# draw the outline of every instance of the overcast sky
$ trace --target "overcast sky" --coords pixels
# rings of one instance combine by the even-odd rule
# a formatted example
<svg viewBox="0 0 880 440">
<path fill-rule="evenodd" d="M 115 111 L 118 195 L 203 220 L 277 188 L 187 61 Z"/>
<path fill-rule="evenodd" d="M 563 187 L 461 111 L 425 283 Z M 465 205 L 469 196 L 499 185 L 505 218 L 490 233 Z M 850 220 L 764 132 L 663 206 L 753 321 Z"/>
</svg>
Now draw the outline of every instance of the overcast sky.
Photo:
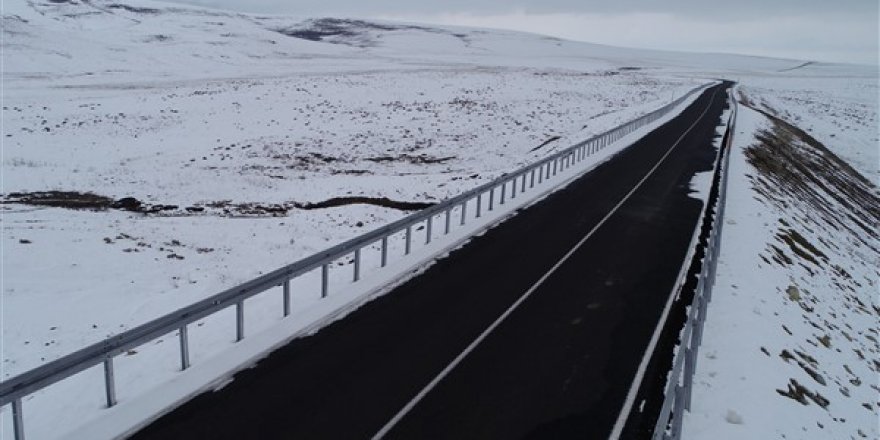
<svg viewBox="0 0 880 440">
<path fill-rule="evenodd" d="M 621 46 L 690 51 L 738 53 L 810 60 L 878 64 L 879 15 L 878 0 L 736 0 L 732 1 L 686 0 L 448 0 L 441 1 L 365 0 L 175 0 L 180 2 L 248 12 L 317 16 L 374 18 L 521 30 L 576 40 Z"/>
</svg>

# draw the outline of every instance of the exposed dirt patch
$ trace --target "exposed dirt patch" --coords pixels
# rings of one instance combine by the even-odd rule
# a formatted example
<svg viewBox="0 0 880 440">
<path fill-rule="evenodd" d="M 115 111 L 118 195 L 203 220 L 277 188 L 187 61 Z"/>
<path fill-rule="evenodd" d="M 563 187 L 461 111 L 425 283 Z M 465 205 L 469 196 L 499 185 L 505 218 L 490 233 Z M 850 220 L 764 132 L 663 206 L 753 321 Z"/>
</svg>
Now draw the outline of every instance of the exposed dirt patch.
<svg viewBox="0 0 880 440">
<path fill-rule="evenodd" d="M 819 266 L 821 265 L 819 260 L 827 262 L 828 257 L 794 229 L 783 230 L 776 235 L 778 239 L 788 245 L 792 252 L 799 257 Z"/>
<path fill-rule="evenodd" d="M 4 197 L 0 202 L 4 204 L 12 203 L 36 206 L 58 207 L 62 208 L 88 210 L 105 210 L 111 208 L 114 202 L 114 199 L 88 192 L 84 193 L 71 191 L 46 191 L 42 192 L 16 192 L 10 193 Z"/>
<path fill-rule="evenodd" d="M 353 196 L 351 197 L 337 197 L 318 202 L 288 202 L 277 204 L 233 203 L 229 201 L 222 201 L 212 202 L 198 208 L 209 208 L 216 211 L 223 216 L 255 216 L 260 217 L 267 216 L 271 217 L 286 216 L 291 209 L 311 210 L 337 207 L 355 204 L 366 204 L 405 211 L 417 211 L 434 205 L 435 203 L 398 201 L 382 197 L 373 197 Z"/>
<path fill-rule="evenodd" d="M 161 11 L 154 8 L 140 7 L 136 7 L 128 5 L 115 3 L 107 5 L 107 8 L 112 9 L 121 9 L 130 12 L 142 14 L 157 14 Z"/>
<path fill-rule="evenodd" d="M 809 405 L 809 401 L 811 401 L 823 408 L 826 408 L 830 403 L 830 401 L 819 393 L 811 391 L 799 383 L 794 379 L 790 379 L 787 390 L 777 389 L 776 391 L 781 395 L 795 400 L 804 405 Z"/>
<path fill-rule="evenodd" d="M 396 201 L 385 198 L 355 197 L 339 197 L 316 203 L 294 204 L 298 208 L 308 210 L 342 206 L 353 204 L 368 204 L 388 208 L 406 211 L 415 211 L 427 208 L 435 205 L 435 203 L 421 202 L 412 202 Z"/>
<path fill-rule="evenodd" d="M 441 164 L 457 158 L 456 156 L 438 157 L 423 154 L 417 155 L 402 154 L 395 156 L 378 156 L 365 158 L 364 160 L 376 163 L 401 162 L 407 162 L 413 164 Z"/>
<path fill-rule="evenodd" d="M 217 215 L 228 217 L 284 217 L 293 209 L 313 210 L 350 205 L 371 205 L 404 211 L 416 211 L 436 205 L 430 202 L 415 202 L 392 200 L 386 197 L 335 197 L 318 202 L 249 203 L 234 203 L 230 200 L 222 200 L 182 207 L 177 205 L 147 204 L 133 197 L 124 197 L 118 200 L 96 194 L 71 191 L 47 191 L 27 193 L 11 193 L 0 200 L 0 204 L 12 203 L 24 205 L 99 211 L 112 209 L 164 216 Z"/>
<path fill-rule="evenodd" d="M 441 29 L 419 26 L 377 23 L 361 20 L 356 20 L 333 18 L 321 18 L 313 20 L 308 20 L 293 26 L 270 29 L 289 37 L 300 38 L 305 40 L 359 47 L 375 47 L 379 41 L 375 34 L 379 32 L 386 32 L 410 30 L 414 30 L 436 34 L 448 35 L 459 39 L 468 47 L 471 42 L 469 36 L 464 33 L 451 32 Z"/>
<path fill-rule="evenodd" d="M 100 210 L 115 209 L 141 213 L 174 216 L 213 214 L 224 216 L 272 217 L 285 216 L 293 209 L 311 210 L 338 207 L 355 204 L 366 204 L 404 211 L 416 211 L 435 205 L 431 202 L 398 201 L 383 197 L 367 197 L 363 196 L 337 197 L 318 202 L 286 202 L 273 204 L 253 203 L 233 203 L 230 199 L 183 207 L 166 204 L 148 204 L 132 197 L 125 197 L 118 200 L 96 194 L 65 191 L 49 191 L 51 192 L 11 193 L 2 199 L 0 203 L 6 204 L 10 203 L 37 206 L 55 207 L 71 209 Z"/>
<path fill-rule="evenodd" d="M 536 147 L 530 150 L 529 151 L 529 152 L 533 152 L 538 150 L 549 144 L 558 140 L 562 138 L 559 136 L 553 136 L 548 139 Z"/>
<path fill-rule="evenodd" d="M 815 360 L 815 359 L 803 353 L 796 350 L 795 351 L 800 357 L 805 359 L 803 361 L 797 358 L 787 350 L 783 350 L 780 354 L 780 357 L 787 362 L 792 361 L 796 362 L 804 371 L 820 385 L 828 385 L 824 377 L 813 368 L 819 365 Z M 808 361 L 812 359 L 812 363 Z"/>
<path fill-rule="evenodd" d="M 401 29 L 401 27 L 380 25 L 359 20 L 347 20 L 331 18 L 322 18 L 307 22 L 307 27 L 297 28 L 279 29 L 276 31 L 288 36 L 313 41 L 323 41 L 329 37 L 341 37 L 353 42 L 356 45 L 367 44 L 361 37 L 365 30 L 391 31 Z"/>
<path fill-rule="evenodd" d="M 461 40 L 466 44 L 470 43 L 467 35 L 462 33 L 454 33 L 439 29 L 418 26 L 382 24 L 360 20 L 329 18 L 313 19 L 291 27 L 271 29 L 286 36 L 314 41 L 348 45 L 359 47 L 372 47 L 377 45 L 377 41 L 371 33 L 407 30 L 417 30 L 426 32 L 450 35 Z"/>
</svg>

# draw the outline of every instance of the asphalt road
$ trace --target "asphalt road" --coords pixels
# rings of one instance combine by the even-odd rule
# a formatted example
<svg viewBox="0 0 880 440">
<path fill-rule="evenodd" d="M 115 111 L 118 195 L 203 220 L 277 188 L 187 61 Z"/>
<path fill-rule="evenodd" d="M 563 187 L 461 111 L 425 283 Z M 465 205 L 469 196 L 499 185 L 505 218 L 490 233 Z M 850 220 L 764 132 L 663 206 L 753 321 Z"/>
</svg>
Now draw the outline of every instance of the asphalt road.
<svg viewBox="0 0 880 440">
<path fill-rule="evenodd" d="M 724 85 L 705 92 L 679 116 L 575 182 L 477 238 L 410 281 L 310 337 L 295 340 L 243 373 L 221 390 L 200 395 L 133 436 L 139 439 L 367 439 L 381 432 L 389 439 L 517 439 L 608 438 L 681 267 L 703 203 L 687 195 L 693 174 L 711 169 L 716 150 L 711 144 L 725 104 Z"/>
</svg>

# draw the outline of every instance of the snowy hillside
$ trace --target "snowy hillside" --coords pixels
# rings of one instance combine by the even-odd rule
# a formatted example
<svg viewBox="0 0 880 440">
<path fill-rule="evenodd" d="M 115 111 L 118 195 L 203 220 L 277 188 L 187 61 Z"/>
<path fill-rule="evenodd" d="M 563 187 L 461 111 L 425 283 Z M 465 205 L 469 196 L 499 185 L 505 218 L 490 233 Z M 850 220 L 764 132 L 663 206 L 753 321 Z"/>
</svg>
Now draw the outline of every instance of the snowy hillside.
<svg viewBox="0 0 880 440">
<path fill-rule="evenodd" d="M 142 0 L 119 2 L 108 0 L 77 1 L 15 0 L 3 3 L 4 47 L 7 59 L 6 81 L 34 79 L 71 84 L 89 84 L 102 81 L 142 83 L 145 79 L 173 81 L 213 78 L 275 76 L 287 73 L 357 71 L 395 64 L 395 69 L 415 70 L 440 66 L 449 68 L 474 65 L 549 68 L 596 69 L 624 67 L 694 69 L 719 69 L 738 72 L 783 70 L 801 65 L 800 61 L 729 55 L 709 56 L 620 48 L 577 42 L 518 32 L 341 19 L 250 15 Z"/>
<path fill-rule="evenodd" d="M 874 185 L 803 130 L 755 106 L 752 92 L 744 92 L 731 161 L 731 179 L 716 287 L 708 316 L 694 384 L 693 411 L 686 421 L 683 438 L 716 439 L 766 438 L 805 438 L 818 439 L 877 438 L 880 397 L 880 367 L 878 281 L 880 262 L 880 195 Z M 850 114 L 842 113 L 833 122 L 853 124 Z M 810 125 L 816 126 L 823 121 L 815 117 Z M 835 132 L 821 131 L 827 138 Z M 876 106 L 871 114 L 876 122 Z"/>
<path fill-rule="evenodd" d="M 754 106 L 800 126 L 874 182 L 877 178 L 877 68 L 729 55 L 690 54 L 616 48 L 516 32 L 343 19 L 251 15 L 147 1 L 41 1 L 11 0 L 2 2 L 3 95 L 2 110 L 2 328 L 2 380 L 388 222 L 491 179 L 553 151 L 659 107 L 696 86 L 720 77 L 739 81 Z M 772 231 L 745 239 L 761 250 L 774 240 Z M 854 275 L 858 269 L 843 250 L 836 264 Z M 318 298 L 302 297 L 295 302 L 300 311 L 314 307 Z M 867 247 L 860 256 L 866 265 L 876 260 Z M 856 294 L 869 305 L 867 283 Z M 829 240 L 849 243 L 856 238 L 841 235 Z M 64 423 L 76 425 L 78 415 L 70 412 Z M 44 427 L 45 436 L 62 434 Z M 864 274 L 876 282 L 876 271 Z"/>
</svg>

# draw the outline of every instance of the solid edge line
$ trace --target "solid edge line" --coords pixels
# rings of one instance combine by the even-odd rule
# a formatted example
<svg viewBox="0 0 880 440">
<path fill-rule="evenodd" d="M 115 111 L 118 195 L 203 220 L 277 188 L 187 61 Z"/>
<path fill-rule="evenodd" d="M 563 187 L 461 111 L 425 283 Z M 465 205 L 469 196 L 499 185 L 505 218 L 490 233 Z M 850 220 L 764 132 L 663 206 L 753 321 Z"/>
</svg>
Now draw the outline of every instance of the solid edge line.
<svg viewBox="0 0 880 440">
<path fill-rule="evenodd" d="M 457 356 L 371 438 L 375 440 L 382 439 L 401 420 L 444 378 L 523 302 L 539 287 L 563 264 L 629 199 L 666 159 L 680 142 L 704 116 L 714 100 L 717 89 L 713 94 L 709 104 L 703 112 L 697 119 L 678 139 L 642 179 L 574 246 L 516 301 Z M 667 304 L 663 317 L 664 322 L 671 304 Z M 652 342 L 656 344 L 653 337 Z"/>
<path fill-rule="evenodd" d="M 618 440 L 628 419 L 630 414 L 645 374 L 648 365 L 652 357 L 673 304 L 678 297 L 679 282 L 677 281 L 672 290 L 658 322 L 648 346 L 645 351 L 627 395 L 614 426 L 608 438 L 610 440 Z M 699 122 L 711 106 L 717 94 L 717 89 L 713 94 L 712 99 L 706 109 L 696 121 Z M 682 268 L 680 272 L 685 270 L 689 263 L 688 259 L 682 263 Z M 699 220 L 695 229 L 695 235 L 701 224 Z M 695 122 L 682 137 L 688 133 L 696 123 Z"/>
</svg>

